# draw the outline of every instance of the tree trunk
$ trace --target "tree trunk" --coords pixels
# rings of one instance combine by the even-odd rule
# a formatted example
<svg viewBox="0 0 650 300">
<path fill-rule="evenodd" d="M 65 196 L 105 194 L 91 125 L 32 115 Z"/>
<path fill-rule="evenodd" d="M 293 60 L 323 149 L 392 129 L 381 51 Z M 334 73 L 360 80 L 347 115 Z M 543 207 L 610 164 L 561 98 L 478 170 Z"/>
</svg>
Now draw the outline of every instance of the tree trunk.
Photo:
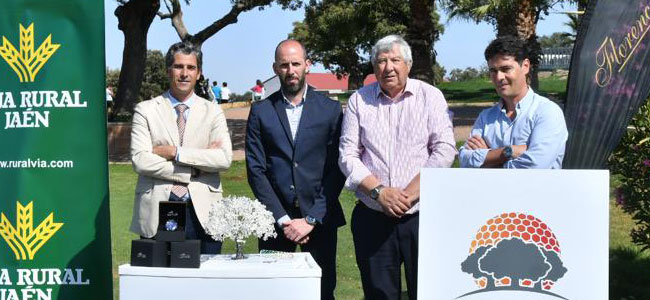
<svg viewBox="0 0 650 300">
<path fill-rule="evenodd" d="M 495 288 L 495 284 L 494 280 L 491 276 L 487 275 L 489 276 L 486 276 L 487 281 L 486 288 L 487 289 L 493 289 Z"/>
<path fill-rule="evenodd" d="M 433 85 L 434 81 L 433 64 L 434 66 L 433 49 L 434 25 L 431 18 L 431 14 L 434 5 L 433 1 L 427 0 L 409 0 L 410 12 L 410 24 L 407 30 L 406 39 L 411 47 L 412 51 L 413 64 L 410 73 L 410 77 L 424 81 Z"/>
<path fill-rule="evenodd" d="M 529 83 L 532 89 L 538 91 L 538 73 L 539 57 L 541 54 L 541 45 L 538 43 L 536 34 L 537 12 L 531 0 L 520 0 L 517 6 L 507 9 L 501 10 L 497 19 L 497 36 L 511 35 L 516 36 L 525 41 L 530 52 L 531 69 L 529 75 Z"/>
<path fill-rule="evenodd" d="M 124 33 L 124 46 L 122 64 L 119 80 L 118 88 L 114 102 L 114 107 L 109 119 L 113 119 L 120 113 L 131 113 L 138 97 L 142 82 L 146 60 L 147 46 L 147 34 L 150 26 L 159 9 L 160 4 L 159 0 L 132 0 L 127 3 L 118 7 L 114 12 L 119 21 L 118 28 Z"/>
<path fill-rule="evenodd" d="M 525 40 L 530 52 L 531 69 L 529 75 L 531 88 L 537 91 L 539 86 L 538 77 L 539 60 L 541 53 L 541 46 L 537 41 L 536 31 L 537 13 L 532 0 L 520 0 L 520 3 L 517 9 L 517 34 L 521 39 Z"/>
<path fill-rule="evenodd" d="M 348 76 L 348 90 L 357 90 L 363 86 L 363 82 L 367 74 L 363 74 L 362 72 L 351 72 Z"/>
</svg>

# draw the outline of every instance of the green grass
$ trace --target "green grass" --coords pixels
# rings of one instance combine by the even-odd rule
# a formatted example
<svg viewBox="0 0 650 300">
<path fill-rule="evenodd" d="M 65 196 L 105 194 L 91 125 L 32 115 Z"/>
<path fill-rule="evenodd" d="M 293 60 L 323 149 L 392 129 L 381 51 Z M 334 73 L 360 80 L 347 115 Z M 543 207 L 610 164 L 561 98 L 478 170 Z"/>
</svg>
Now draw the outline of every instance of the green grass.
<svg viewBox="0 0 650 300">
<path fill-rule="evenodd" d="M 490 80 L 486 78 L 482 78 L 459 82 L 444 82 L 436 85 L 443 93 L 448 102 L 455 103 L 495 102 L 498 97 Z M 540 86 L 539 93 L 553 99 L 564 99 L 566 94 L 566 79 L 559 79 L 555 77 L 540 78 Z"/>
<path fill-rule="evenodd" d="M 111 164 L 109 169 L 110 175 L 110 190 L 111 228 L 113 263 L 114 298 L 118 300 L 119 290 L 119 275 L 116 267 L 122 264 L 128 263 L 130 259 L 130 241 L 139 237 L 129 231 L 129 227 L 131 219 L 135 184 L 138 178 L 129 164 Z M 336 295 L 340 299 L 361 299 L 362 295 L 359 275 L 355 260 L 351 233 L 347 225 L 339 231 L 337 268 L 338 276 Z M 222 174 L 222 179 L 225 195 L 240 195 L 254 198 L 247 181 L 244 161 L 233 162 L 230 169 Z M 346 218 L 349 224 L 352 209 L 356 201 L 353 194 L 347 190 L 339 197 L 346 214 Z M 245 246 L 245 253 L 257 253 L 257 239 L 249 239 Z M 222 254 L 230 254 L 235 252 L 235 247 L 233 241 L 226 241 L 223 246 Z"/>
<path fill-rule="evenodd" d="M 630 216 L 626 214 L 612 202 L 610 209 L 610 299 L 650 299 L 650 255 L 640 251 L 639 247 L 632 244 L 629 233 L 634 224 Z M 133 197 L 134 188 L 137 178 L 130 165 L 123 165 L 111 164 L 110 169 L 111 223 L 113 262 L 114 296 L 117 300 L 119 294 L 117 265 L 128 263 L 130 252 L 130 241 L 138 237 L 128 231 L 132 213 Z M 349 226 L 344 226 L 339 231 L 337 259 L 337 267 L 338 277 L 337 282 L 336 297 L 340 299 L 362 299 L 362 290 L 354 253 L 354 247 Z M 245 165 L 243 161 L 234 162 L 230 170 L 222 174 L 223 183 L 226 194 L 244 195 L 250 197 L 254 197 L 246 181 Z M 355 201 L 354 195 L 346 189 L 340 197 L 348 224 Z M 250 253 L 257 253 L 257 243 L 256 239 L 250 239 L 246 244 L 245 252 Z M 223 247 L 223 254 L 234 253 L 234 244 L 228 240 Z M 612 188 L 618 184 L 616 177 L 612 176 Z"/>
</svg>

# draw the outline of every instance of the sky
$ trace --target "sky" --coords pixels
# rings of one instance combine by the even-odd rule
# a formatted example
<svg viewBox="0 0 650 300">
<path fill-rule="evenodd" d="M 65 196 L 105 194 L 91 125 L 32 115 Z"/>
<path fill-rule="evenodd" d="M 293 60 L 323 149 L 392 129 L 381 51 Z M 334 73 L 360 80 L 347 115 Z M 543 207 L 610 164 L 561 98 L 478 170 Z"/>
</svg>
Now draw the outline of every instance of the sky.
<svg viewBox="0 0 650 300">
<path fill-rule="evenodd" d="M 204 57 L 203 74 L 212 81 L 227 82 L 230 89 L 235 93 L 242 94 L 255 85 L 255 79 L 265 80 L 273 76 L 272 65 L 274 57 L 274 50 L 278 42 L 286 38 L 293 28 L 293 22 L 301 21 L 304 17 L 304 10 L 289 11 L 274 5 L 261 11 L 254 10 L 240 14 L 237 23 L 228 25 L 205 42 L 202 48 Z M 438 53 L 437 60 L 448 72 L 455 68 L 478 67 L 484 64 L 483 50 L 495 36 L 492 24 L 476 23 L 456 19 L 448 20 L 444 13 L 440 12 L 446 30 L 439 40 L 435 43 L 434 48 Z M 196 33 L 227 13 L 230 8 L 230 0 L 195 0 L 188 6 L 182 3 L 185 24 L 190 33 Z M 118 5 L 115 0 L 105 0 L 106 56 L 106 66 L 112 69 L 121 69 L 123 45 L 123 34 L 117 27 L 118 22 L 114 12 Z M 179 37 L 171 25 L 170 19 L 161 20 L 157 16 L 150 28 L 148 35 L 148 48 L 160 50 L 165 53 L 171 44 L 179 41 Z M 557 5 L 550 9 L 552 13 L 538 23 L 537 32 L 538 36 L 549 35 L 555 32 L 570 31 L 564 24 L 569 18 L 565 15 L 558 12 L 575 11 L 575 7 L 568 5 Z M 314 65 L 310 72 L 329 72 L 319 65 Z"/>
</svg>

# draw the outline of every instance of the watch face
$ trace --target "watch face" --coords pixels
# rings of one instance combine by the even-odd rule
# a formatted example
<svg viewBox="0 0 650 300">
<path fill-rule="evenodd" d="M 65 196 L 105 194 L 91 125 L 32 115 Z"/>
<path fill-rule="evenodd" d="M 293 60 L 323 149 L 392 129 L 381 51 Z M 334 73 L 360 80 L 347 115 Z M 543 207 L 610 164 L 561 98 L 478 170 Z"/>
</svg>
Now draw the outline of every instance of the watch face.
<svg viewBox="0 0 650 300">
<path fill-rule="evenodd" d="M 504 150 L 504 154 L 507 158 L 511 158 L 513 153 L 512 147 L 508 146 L 506 146 Z"/>
<path fill-rule="evenodd" d="M 178 229 L 178 224 L 176 220 L 172 219 L 168 220 L 167 220 L 165 224 L 165 230 L 168 231 L 176 231 L 177 227 Z"/>
<path fill-rule="evenodd" d="M 307 223 L 311 225 L 317 224 L 316 223 L 316 219 L 314 217 L 308 216 L 305 218 Z"/>
<path fill-rule="evenodd" d="M 376 200 L 378 198 L 379 194 L 379 192 L 377 188 L 376 188 L 372 190 L 370 196 L 371 198 Z"/>
</svg>

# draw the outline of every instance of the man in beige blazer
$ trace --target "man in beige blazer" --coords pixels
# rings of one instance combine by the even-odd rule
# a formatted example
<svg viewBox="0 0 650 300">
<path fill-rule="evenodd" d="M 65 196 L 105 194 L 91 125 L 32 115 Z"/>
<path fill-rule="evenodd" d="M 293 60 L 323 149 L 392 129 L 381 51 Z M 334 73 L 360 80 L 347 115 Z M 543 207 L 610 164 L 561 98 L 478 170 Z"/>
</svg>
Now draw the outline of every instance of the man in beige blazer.
<svg viewBox="0 0 650 300">
<path fill-rule="evenodd" d="M 232 148 L 224 114 L 219 106 L 194 94 L 194 86 L 201 73 L 202 55 L 199 49 L 187 43 L 178 43 L 171 46 L 166 55 L 166 65 L 170 82 L 170 90 L 153 99 L 141 102 L 136 106 L 133 117 L 131 139 L 131 152 L 133 167 L 139 176 L 136 188 L 131 230 L 144 238 L 151 238 L 156 235 L 158 224 L 158 202 L 163 201 L 184 201 L 188 203 L 186 215 L 186 238 L 191 239 L 201 239 L 201 253 L 221 253 L 221 243 L 213 241 L 204 231 L 212 203 L 222 199 L 222 188 L 219 172 L 229 168 L 232 160 Z"/>
</svg>

